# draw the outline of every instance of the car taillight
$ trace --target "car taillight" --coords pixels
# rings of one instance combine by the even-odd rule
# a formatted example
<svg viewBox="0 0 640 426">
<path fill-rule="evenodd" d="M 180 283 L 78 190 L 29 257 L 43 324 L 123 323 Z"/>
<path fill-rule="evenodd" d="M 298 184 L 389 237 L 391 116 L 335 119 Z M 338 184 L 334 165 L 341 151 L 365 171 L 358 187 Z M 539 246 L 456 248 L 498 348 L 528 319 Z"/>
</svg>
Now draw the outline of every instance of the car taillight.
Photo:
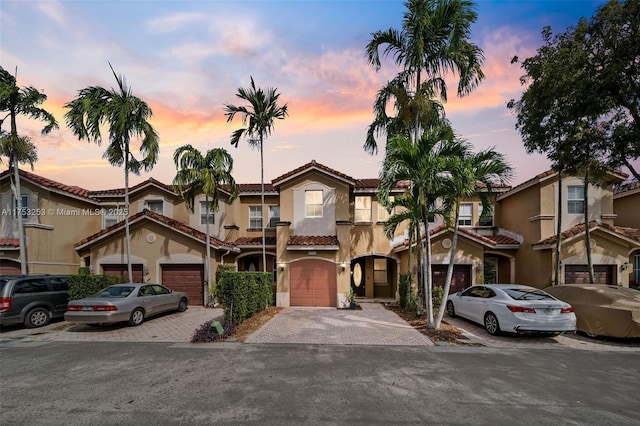
<svg viewBox="0 0 640 426">
<path fill-rule="evenodd" d="M 67 305 L 67 311 L 80 311 L 82 310 L 82 306 L 76 305 Z"/>
<path fill-rule="evenodd" d="M 507 305 L 507 307 L 510 311 L 515 313 L 519 312 L 526 313 L 536 313 L 536 311 L 534 308 L 526 307 L 519 306 Z"/>
<path fill-rule="evenodd" d="M 566 308 L 562 308 L 560 312 L 563 313 L 570 313 L 574 312 L 574 308 L 573 307 L 570 307 Z"/>
<path fill-rule="evenodd" d="M 93 310 L 96 311 L 116 311 L 118 307 L 110 305 L 102 306 L 104 305 L 100 305 L 98 306 L 93 306 Z"/>
<path fill-rule="evenodd" d="M 0 311 L 9 310 L 11 307 L 12 301 L 11 297 L 2 297 L 4 298 L 0 298 Z"/>
</svg>

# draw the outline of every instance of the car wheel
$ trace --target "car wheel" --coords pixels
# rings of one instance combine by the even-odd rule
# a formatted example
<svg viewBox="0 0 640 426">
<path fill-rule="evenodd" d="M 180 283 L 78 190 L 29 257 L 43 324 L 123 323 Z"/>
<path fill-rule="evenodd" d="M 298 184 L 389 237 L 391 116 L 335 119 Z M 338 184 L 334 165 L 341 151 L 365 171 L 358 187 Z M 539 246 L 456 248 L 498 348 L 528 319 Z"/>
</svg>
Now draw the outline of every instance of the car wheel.
<svg viewBox="0 0 640 426">
<path fill-rule="evenodd" d="M 498 321 L 496 316 L 492 312 L 488 312 L 485 316 L 484 321 L 485 328 L 488 333 L 492 335 L 497 335 L 500 333 L 500 329 Z"/>
<path fill-rule="evenodd" d="M 25 318 L 25 326 L 28 328 L 34 328 L 46 326 L 50 321 L 51 317 L 49 311 L 46 309 L 39 307 L 40 308 L 35 308 L 28 312 Z"/>
<path fill-rule="evenodd" d="M 136 308 L 132 313 L 129 321 L 129 325 L 136 326 L 137 326 L 143 323 L 144 319 L 144 312 L 142 308 Z"/>
<path fill-rule="evenodd" d="M 188 304 L 187 300 L 185 298 L 181 298 L 177 309 L 179 312 L 183 312 L 187 310 Z"/>
<path fill-rule="evenodd" d="M 453 304 L 451 301 L 447 301 L 446 306 L 446 311 L 449 317 L 455 317 L 455 309 Z"/>
</svg>

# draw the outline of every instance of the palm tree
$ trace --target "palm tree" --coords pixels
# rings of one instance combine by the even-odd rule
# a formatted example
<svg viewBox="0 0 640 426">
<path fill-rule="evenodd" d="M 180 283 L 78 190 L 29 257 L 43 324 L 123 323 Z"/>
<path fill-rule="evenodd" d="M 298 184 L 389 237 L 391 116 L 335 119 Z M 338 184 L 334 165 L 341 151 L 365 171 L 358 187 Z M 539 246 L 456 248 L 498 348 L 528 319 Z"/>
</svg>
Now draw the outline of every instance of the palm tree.
<svg viewBox="0 0 640 426">
<path fill-rule="evenodd" d="M 412 185 L 409 195 L 414 199 L 413 203 L 406 205 L 415 210 L 409 214 L 419 224 L 420 232 L 417 237 L 420 241 L 422 232 L 426 235 L 424 247 L 419 253 L 419 258 L 423 259 L 420 285 L 424 288 L 425 304 L 427 308 L 427 326 L 433 329 L 432 288 L 429 219 L 433 214 L 433 203 L 439 193 L 443 193 L 443 186 L 446 182 L 447 166 L 451 158 L 459 157 L 465 154 L 467 147 L 456 139 L 453 131 L 449 125 L 439 125 L 425 131 L 419 141 L 415 143 L 405 136 L 394 136 L 388 142 L 380 177 L 381 181 L 378 190 L 378 199 L 388 200 L 388 193 L 401 181 L 410 181 Z"/>
<path fill-rule="evenodd" d="M 435 323 L 435 329 L 439 329 L 443 317 L 452 279 L 459 227 L 460 204 L 462 200 L 478 198 L 481 202 L 483 215 L 491 214 L 492 202 L 494 196 L 493 189 L 495 183 L 506 184 L 512 176 L 512 170 L 503 155 L 491 149 L 483 150 L 477 153 L 472 153 L 468 145 L 462 156 L 449 159 L 449 171 L 446 177 L 448 183 L 442 196 L 444 208 L 446 212 L 445 217 L 448 227 L 453 221 L 453 232 L 450 259 L 445 280 L 443 295 Z"/>
<path fill-rule="evenodd" d="M 430 90 L 439 95 L 443 102 L 447 100 L 444 78 L 447 73 L 457 73 L 459 77 L 457 92 L 458 96 L 463 96 L 471 92 L 485 78 L 481 66 L 484 59 L 482 50 L 476 45 L 469 42 L 471 25 L 476 21 L 477 15 L 473 3 L 467 0 L 408 0 L 405 4 L 406 8 L 401 31 L 391 28 L 385 31 L 378 31 L 372 34 L 372 38 L 366 47 L 366 56 L 369 63 L 378 71 L 381 67 L 381 57 L 392 56 L 396 64 L 401 67 L 409 86 L 406 91 L 419 92 L 423 83 L 422 74 L 426 74 Z M 415 140 L 419 138 L 419 129 L 417 119 L 414 124 Z M 369 152 L 376 152 L 370 150 L 372 142 L 368 140 Z"/>
<path fill-rule="evenodd" d="M 22 212 L 23 208 L 18 163 L 29 163 L 33 170 L 33 165 L 37 158 L 37 150 L 27 137 L 19 136 L 17 132 L 16 117 L 22 115 L 46 122 L 45 127 L 41 130 L 41 134 L 45 135 L 58 128 L 58 124 L 54 116 L 39 106 L 46 100 L 47 96 L 31 86 L 22 88 L 18 88 L 16 77 L 7 72 L 4 68 L 0 67 L 0 111 L 8 113 L 0 121 L 0 134 L 2 138 L 0 155 L 8 157 L 9 170 L 13 169 L 13 179 L 12 186 L 16 202 L 19 244 L 21 269 L 21 274 L 27 274 L 26 254 Z M 10 117 L 10 133 L 2 134 L 1 127 L 4 120 Z"/>
<path fill-rule="evenodd" d="M 220 196 L 223 191 L 222 186 L 226 186 L 230 189 L 229 204 L 237 197 L 238 192 L 235 180 L 232 176 L 233 164 L 233 158 L 224 148 L 215 148 L 208 151 L 205 156 L 192 146 L 188 144 L 178 148 L 174 153 L 174 162 L 177 169 L 177 173 L 174 179 L 174 185 L 178 186 L 181 196 L 185 201 L 188 208 L 193 212 L 196 196 L 201 193 L 205 195 L 206 217 L 206 276 L 210 292 L 215 294 L 215 283 L 212 282 L 210 244 L 210 214 L 218 211 Z"/>
<path fill-rule="evenodd" d="M 124 76 L 117 75 L 109 62 L 109 65 L 117 83 L 117 88 L 108 90 L 98 86 L 90 86 L 79 91 L 77 97 L 64 106 L 70 110 L 65 114 L 66 124 L 70 129 L 80 140 L 85 139 L 89 142 L 93 142 L 100 146 L 102 142 L 101 125 L 108 125 L 109 145 L 102 156 L 112 165 L 117 167 L 124 166 L 125 178 L 125 225 L 128 280 L 133 281 L 131 261 L 129 222 L 128 216 L 129 210 L 129 172 L 139 174 L 141 170 L 150 171 L 158 160 L 159 146 L 159 135 L 148 121 L 152 116 L 152 110 L 146 103 L 132 94 L 131 88 L 127 86 Z M 140 138 L 140 146 L 139 151 L 142 156 L 141 160 L 136 159 L 130 149 L 131 138 Z"/>
<path fill-rule="evenodd" d="M 232 122 L 236 114 L 240 114 L 242 118 L 242 123 L 247 126 L 232 132 L 231 144 L 237 148 L 240 139 L 244 137 L 252 148 L 260 149 L 261 169 L 261 209 L 263 217 L 261 226 L 262 234 L 263 271 L 266 272 L 266 243 L 264 221 L 265 208 L 264 203 L 264 162 L 263 149 L 264 141 L 271 133 L 274 127 L 274 120 L 283 119 L 288 115 L 287 104 L 278 106 L 279 95 L 276 88 L 263 89 L 256 86 L 252 76 L 250 88 L 239 88 L 236 96 L 240 99 L 248 102 L 249 106 L 237 106 L 230 104 L 225 104 L 225 113 L 228 122 Z"/>
</svg>

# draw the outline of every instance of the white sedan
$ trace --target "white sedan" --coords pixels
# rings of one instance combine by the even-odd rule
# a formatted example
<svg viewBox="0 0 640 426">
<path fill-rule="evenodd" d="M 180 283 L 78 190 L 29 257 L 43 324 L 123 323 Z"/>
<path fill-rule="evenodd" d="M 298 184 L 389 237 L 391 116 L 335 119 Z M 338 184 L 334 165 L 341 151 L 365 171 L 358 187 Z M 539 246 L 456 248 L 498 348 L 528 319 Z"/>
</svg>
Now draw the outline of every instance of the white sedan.
<svg viewBox="0 0 640 426">
<path fill-rule="evenodd" d="M 576 329 L 576 317 L 572 306 L 539 289 L 528 286 L 513 284 L 488 284 L 472 286 L 464 291 L 449 295 L 446 306 L 448 315 L 452 317 L 459 316 L 484 325 L 488 333 L 495 336 L 501 332 L 518 333 L 574 333 Z"/>
</svg>

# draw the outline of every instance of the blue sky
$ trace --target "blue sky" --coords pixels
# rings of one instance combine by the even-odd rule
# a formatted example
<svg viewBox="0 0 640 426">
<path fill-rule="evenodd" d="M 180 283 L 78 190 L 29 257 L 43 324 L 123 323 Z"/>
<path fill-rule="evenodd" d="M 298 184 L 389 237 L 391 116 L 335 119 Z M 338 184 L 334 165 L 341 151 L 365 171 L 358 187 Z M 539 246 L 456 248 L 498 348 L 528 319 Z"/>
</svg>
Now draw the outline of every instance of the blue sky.
<svg viewBox="0 0 640 426">
<path fill-rule="evenodd" d="M 239 103 L 235 95 L 238 87 L 247 87 L 252 75 L 258 85 L 277 87 L 283 102 L 287 102 L 291 116 L 275 124 L 275 131 L 265 144 L 265 177 L 267 181 L 314 159 L 355 178 L 378 177 L 383 153 L 371 157 L 362 149 L 376 91 L 399 71 L 389 60 L 378 73 L 365 61 L 364 48 L 374 31 L 400 27 L 405 8 L 402 1 L 336 1 L 21 1 L 3 0 L 0 4 L 0 64 L 9 71 L 18 70 L 18 83 L 42 89 L 49 97 L 45 106 L 60 121 L 61 129 L 41 138 L 37 122 L 20 120 L 19 131 L 32 137 L 40 152 L 35 172 L 64 183 L 97 189 L 123 186 L 123 172 L 102 159 L 104 148 L 78 140 L 64 127 L 64 104 L 74 98 L 80 89 L 94 84 L 110 88 L 116 84 L 107 62 L 126 78 L 134 93 L 150 104 L 154 112 L 152 122 L 161 136 L 160 160 L 153 171 L 132 179 L 132 184 L 151 177 L 170 184 L 176 172 L 171 158 L 176 147 L 189 143 L 202 151 L 219 146 L 228 149 L 235 159 L 234 178 L 240 183 L 255 183 L 260 181 L 260 154 L 242 143 L 237 149 L 229 144 L 231 132 L 242 125 L 239 120 L 227 124 L 223 112 L 223 103 Z M 492 147 L 505 154 L 516 170 L 515 185 L 547 169 L 549 164 L 542 155 L 527 156 L 514 126 L 516 117 L 505 107 L 508 100 L 521 94 L 519 66 L 510 64 L 511 56 L 530 57 L 541 43 L 540 32 L 546 24 L 558 32 L 595 13 L 602 1 L 502 1 L 477 1 L 478 22 L 472 28 L 472 39 L 485 51 L 485 81 L 469 96 L 456 100 L 451 80 L 446 113 L 458 133 L 479 149 Z"/>
</svg>

